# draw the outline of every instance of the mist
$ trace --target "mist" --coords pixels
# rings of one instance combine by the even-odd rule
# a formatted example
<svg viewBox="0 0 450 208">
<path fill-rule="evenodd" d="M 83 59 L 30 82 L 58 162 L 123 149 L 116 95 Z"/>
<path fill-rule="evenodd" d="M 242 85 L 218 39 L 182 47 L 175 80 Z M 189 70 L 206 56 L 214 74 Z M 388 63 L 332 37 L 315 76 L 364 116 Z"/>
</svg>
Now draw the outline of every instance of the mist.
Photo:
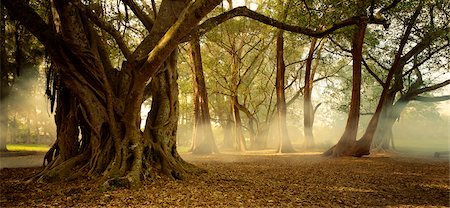
<svg viewBox="0 0 450 208">
<path fill-rule="evenodd" d="M 393 130 L 394 134 L 394 141 L 398 150 L 403 151 L 416 153 L 431 154 L 434 152 L 449 151 L 450 131 L 450 127 L 449 122 L 450 118 L 450 114 L 446 113 L 443 109 L 438 109 L 438 114 L 419 112 L 418 113 L 414 107 L 407 107 L 407 108 L 400 119 L 394 126 Z M 431 104 L 428 103 L 412 103 L 412 105 L 423 107 Z M 439 105 L 450 106 L 450 102 L 446 101 L 446 102 Z"/>
<path fill-rule="evenodd" d="M 56 129 L 54 121 L 54 115 L 50 112 L 48 100 L 44 94 L 45 84 L 45 78 L 42 67 L 37 71 L 23 69 L 24 73 L 17 78 L 11 90 L 11 94 L 2 103 L 2 107 L 8 106 L 8 118 L 2 115 L 1 119 L 7 120 L 8 128 L 2 127 L 2 142 L 9 144 L 39 144 L 50 145 L 56 140 Z M 450 114 L 450 101 L 436 103 L 410 102 L 402 113 L 400 119 L 393 125 L 393 131 L 395 151 L 430 155 L 436 152 L 449 151 L 450 130 L 449 126 Z M 325 151 L 338 141 L 344 130 L 347 117 L 346 113 L 335 110 L 325 102 L 317 112 L 313 128 L 315 148 L 308 150 L 314 152 Z M 295 149 L 300 152 L 306 152 L 303 146 L 305 141 L 303 129 L 302 101 L 298 102 L 288 109 L 287 121 L 289 138 Z M 193 117 L 189 117 L 193 112 L 192 108 L 182 108 L 180 114 L 178 130 L 177 143 L 181 152 L 185 152 L 192 144 Z M 277 150 L 279 143 L 278 131 L 276 122 L 271 122 L 267 128 L 268 132 L 263 145 L 259 146 L 258 150 Z M 223 150 L 224 142 L 224 130 L 220 123 L 212 122 L 212 128 L 215 140 L 219 150 Z M 358 131 L 358 138 L 363 134 L 371 115 L 363 115 L 360 119 L 360 123 Z M 146 117 L 150 107 L 149 102 L 142 105 L 142 127 L 144 127 Z M 250 136 L 247 128 L 244 128 L 244 136 L 249 148 Z"/>
<path fill-rule="evenodd" d="M 436 152 L 449 151 L 450 131 L 449 125 L 450 115 L 448 108 L 450 101 L 436 103 L 410 102 L 401 114 L 400 119 L 395 122 L 393 128 L 394 152 L 402 153 L 426 155 L 431 156 Z M 304 149 L 305 137 L 304 139 L 302 110 L 295 109 L 302 109 L 300 105 L 296 105 L 295 108 L 288 109 L 287 123 L 288 127 L 288 135 L 296 151 L 301 152 L 323 152 L 338 142 L 345 129 L 347 114 L 333 109 L 326 104 L 317 111 L 315 122 L 313 128 L 315 148 L 307 150 Z M 182 152 L 191 146 L 192 140 L 192 126 L 190 120 L 185 119 L 179 123 L 178 134 L 178 145 Z M 268 128 L 268 132 L 265 144 L 260 150 L 274 151 L 278 148 L 279 142 L 278 130 L 276 122 L 272 122 Z M 221 125 L 212 123 L 215 141 L 219 149 L 223 151 L 224 137 L 224 131 Z M 363 135 L 365 130 L 372 115 L 361 115 L 358 132 L 358 139 Z M 244 130 L 244 136 L 249 147 L 250 137 L 249 133 Z M 289 113 L 294 110 L 296 113 Z M 180 114 L 189 114 L 189 112 L 185 113 Z"/>
<path fill-rule="evenodd" d="M 4 125 L 1 128 L 2 142 L 6 142 L 6 144 L 37 144 L 50 145 L 56 140 L 56 128 L 54 120 L 54 115 L 50 112 L 49 103 L 45 95 L 45 77 L 43 67 L 24 67 L 21 71 L 21 75 L 15 78 L 13 83 L 10 87 L 10 91 L 9 96 L 2 100 L 1 107 L 6 109 L 8 115 L 0 115 Z"/>
</svg>

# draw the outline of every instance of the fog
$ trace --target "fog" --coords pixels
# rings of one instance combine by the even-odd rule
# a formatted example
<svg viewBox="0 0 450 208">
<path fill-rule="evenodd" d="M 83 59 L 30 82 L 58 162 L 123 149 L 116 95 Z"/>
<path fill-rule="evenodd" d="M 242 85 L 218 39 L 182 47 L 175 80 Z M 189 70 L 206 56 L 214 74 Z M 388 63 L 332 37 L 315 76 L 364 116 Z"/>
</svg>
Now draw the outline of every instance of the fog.
<svg viewBox="0 0 450 208">
<path fill-rule="evenodd" d="M 1 139 L 9 144 L 19 144 L 24 143 L 49 145 L 55 140 L 56 132 L 53 116 L 50 112 L 49 103 L 44 94 L 45 80 L 41 69 L 38 74 L 25 73 L 17 79 L 8 98 L 2 102 L 2 107 L 8 106 L 8 130 L 5 138 Z M 449 151 L 450 129 L 450 101 L 434 103 L 410 102 L 401 115 L 400 119 L 394 124 L 393 131 L 396 151 L 403 152 L 410 152 L 430 155 L 438 151 Z M 345 113 L 335 110 L 325 102 L 317 112 L 313 130 L 315 138 L 315 148 L 307 151 L 321 152 L 334 145 L 338 141 L 344 130 L 347 117 Z M 301 152 L 305 151 L 303 147 L 304 142 L 302 108 L 301 103 L 288 108 L 287 124 L 289 137 L 295 149 Z M 179 119 L 178 136 L 177 140 L 180 152 L 185 152 L 191 145 L 192 135 L 193 107 L 184 107 L 180 115 L 188 115 Z M 264 150 L 277 150 L 279 143 L 279 137 L 276 123 L 272 122 L 268 128 L 269 132 L 264 145 L 260 146 Z M 213 130 L 216 143 L 220 151 L 224 144 L 224 132 L 222 126 L 218 123 L 212 122 Z M 360 127 L 358 131 L 358 138 L 362 135 L 371 116 L 366 114 L 360 118 Z M 142 119 L 143 124 L 150 106 L 147 102 L 143 107 Z M 247 142 L 247 147 L 250 147 L 250 135 L 245 127 L 243 132 Z M 1 135 L 5 135 L 4 127 Z M 218 118 L 212 118 L 214 122 Z M 242 118 L 246 119 L 243 113 Z"/>
<path fill-rule="evenodd" d="M 450 131 L 450 127 L 449 123 L 450 115 L 449 109 L 450 101 L 436 103 L 410 102 L 401 114 L 400 119 L 396 121 L 393 127 L 393 133 L 395 152 L 413 154 L 427 155 L 432 156 L 434 152 L 449 151 Z M 293 108 L 287 110 L 289 115 L 287 120 L 289 137 L 295 149 L 300 152 L 321 152 L 326 150 L 338 142 L 345 128 L 347 116 L 345 113 L 334 110 L 325 104 L 322 108 L 317 111 L 316 119 L 313 130 L 315 143 L 316 148 L 306 151 L 303 147 L 305 141 L 303 131 L 303 119 L 301 110 L 294 113 L 289 113 L 294 110 Z M 192 129 L 190 123 L 180 125 L 178 134 L 180 138 L 178 142 L 182 150 L 190 146 Z M 269 128 L 269 133 L 264 150 L 271 150 L 275 151 L 278 147 L 279 143 L 277 125 L 274 121 Z M 217 124 L 212 126 L 216 142 L 220 150 L 223 145 L 223 130 L 221 126 Z M 372 115 L 362 115 L 360 118 L 360 123 L 358 131 L 358 139 L 362 136 Z M 250 146 L 248 133 L 244 133 L 247 143 L 248 148 Z"/>
<path fill-rule="evenodd" d="M 7 109 L 7 117 L 2 114 L 0 119 L 8 122 L 1 122 L 8 127 L 2 126 L 1 140 L 9 144 L 41 144 L 48 145 L 52 144 L 55 139 L 56 133 L 56 129 L 53 116 L 50 112 L 49 105 L 45 93 L 45 81 L 42 68 L 31 67 L 22 69 L 22 74 L 14 80 L 14 82 L 11 86 L 9 96 L 2 100 L 1 107 Z"/>
<path fill-rule="evenodd" d="M 448 113 L 448 109 L 439 109 L 438 115 L 419 113 L 419 115 L 412 106 L 404 110 L 409 112 L 403 112 L 403 116 L 394 126 L 394 137 L 398 151 L 410 151 L 427 154 L 438 151 L 449 151 L 450 149 L 449 145 L 450 137 L 450 114 Z M 450 102 L 447 101 L 440 104 L 440 106 L 450 106 Z M 413 105 L 427 105 L 424 103 L 413 103 Z"/>
</svg>

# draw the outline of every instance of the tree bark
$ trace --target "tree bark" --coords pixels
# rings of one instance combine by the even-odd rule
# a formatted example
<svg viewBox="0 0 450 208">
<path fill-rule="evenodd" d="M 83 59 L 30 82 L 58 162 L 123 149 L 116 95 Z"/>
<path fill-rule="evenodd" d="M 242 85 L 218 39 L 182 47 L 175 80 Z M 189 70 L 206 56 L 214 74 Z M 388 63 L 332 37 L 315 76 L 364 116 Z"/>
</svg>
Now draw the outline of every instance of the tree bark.
<svg viewBox="0 0 450 208">
<path fill-rule="evenodd" d="M 385 151 L 390 149 L 390 145 L 392 132 L 392 127 L 395 122 L 396 118 L 397 119 L 395 115 L 393 115 L 393 111 L 394 105 L 393 103 L 395 98 L 393 97 L 396 93 L 389 93 L 387 97 L 380 116 L 380 120 L 379 121 L 377 130 L 374 136 L 374 140 L 372 145 L 372 149 L 376 149 L 378 150 Z"/>
<path fill-rule="evenodd" d="M 367 22 L 360 22 L 357 26 L 352 39 L 352 50 L 351 50 L 353 61 L 352 71 L 353 71 L 352 78 L 353 76 L 352 85 L 352 94 L 350 106 L 349 113 L 346 126 L 343 134 L 337 144 L 325 152 L 324 151 L 324 155 L 329 156 L 337 157 L 347 155 L 351 155 L 351 149 L 355 143 L 358 129 L 359 118 L 360 114 L 360 105 L 361 71 L 362 54 L 365 32 L 367 26 Z"/>
<path fill-rule="evenodd" d="M 305 69 L 305 77 L 304 79 L 305 83 L 303 92 L 304 98 L 304 134 L 305 140 L 304 147 L 306 150 L 314 148 L 315 145 L 313 132 L 313 128 L 315 113 L 320 104 L 317 105 L 315 109 L 314 108 L 312 102 L 311 96 L 313 87 L 314 77 L 319 61 L 317 59 L 313 67 L 314 54 L 316 47 L 317 38 L 312 38 L 308 56 L 306 60 Z M 320 44 L 319 48 L 317 48 L 318 52 L 317 57 L 321 58 L 320 57 L 321 48 L 324 44 Z"/>
<path fill-rule="evenodd" d="M 279 143 L 278 152 L 283 153 L 295 152 L 294 148 L 293 148 L 288 135 L 286 120 L 286 110 L 285 89 L 284 91 L 285 83 L 284 85 L 285 79 L 285 74 L 284 51 L 284 44 L 283 31 L 279 30 L 277 34 L 276 45 L 276 53 L 277 65 L 276 82 L 277 104 L 276 103 L 277 109 L 277 117 L 278 131 Z"/>
<path fill-rule="evenodd" d="M 238 96 L 238 92 L 240 76 L 241 58 L 240 58 L 242 51 L 242 47 L 240 47 L 240 44 L 232 43 L 231 50 L 231 77 L 230 84 L 231 94 L 230 98 L 231 110 L 233 122 L 233 132 L 235 148 L 238 151 L 244 152 L 246 149 L 246 144 L 242 128 L 242 123 L 240 115 Z"/>
<path fill-rule="evenodd" d="M 314 141 L 312 129 L 313 112 L 313 107 L 311 99 L 312 87 L 312 83 L 313 77 L 311 77 L 311 71 L 314 52 L 316 47 L 316 43 L 317 39 L 316 38 L 312 38 L 310 47 L 307 59 L 306 60 L 305 74 L 304 97 L 304 131 L 305 143 L 304 145 L 305 149 L 309 149 L 314 147 Z"/>
<path fill-rule="evenodd" d="M 0 152 L 8 151 L 7 150 L 7 146 L 6 148 L 7 142 L 9 129 L 8 126 L 8 104 L 5 98 L 0 101 L 0 145 Z"/>
<path fill-rule="evenodd" d="M 4 7 L 1 4 L 0 9 L 0 13 L 1 17 L 0 22 L 0 58 L 1 56 L 0 65 L 0 151 L 7 151 L 6 145 L 7 141 L 8 131 L 8 105 L 6 101 L 10 91 L 8 71 L 6 68 L 7 66 L 6 61 L 7 63 L 6 50 L 6 37 L 5 28 L 6 24 Z"/>
<path fill-rule="evenodd" d="M 206 87 L 203 71 L 202 61 L 200 47 L 200 41 L 198 37 L 194 37 L 190 42 L 191 50 L 191 66 L 193 83 L 194 101 L 194 123 L 192 139 L 192 146 L 191 151 L 196 154 L 205 154 L 218 153 L 218 149 L 215 142 L 212 130 L 211 125 Z"/>
<path fill-rule="evenodd" d="M 176 139 L 178 116 L 179 112 L 178 93 L 176 62 L 176 53 L 175 51 L 167 62 L 165 69 L 154 78 L 151 83 L 152 87 L 152 103 L 150 113 L 149 111 L 145 130 L 143 134 L 144 139 L 143 154 L 143 163 L 146 167 L 142 170 L 152 170 L 156 172 L 161 171 L 165 174 L 177 179 L 182 179 L 184 174 L 198 170 L 195 167 L 185 162 L 179 155 L 176 149 Z"/>
<path fill-rule="evenodd" d="M 233 116 L 232 108 L 232 106 L 231 102 L 228 106 L 229 106 L 229 111 L 226 112 L 226 120 L 222 127 L 223 129 L 223 148 L 226 149 L 232 149 L 233 147 L 234 140 L 232 139 L 234 138 L 232 128 L 233 130 L 233 121 L 232 114 Z"/>
<path fill-rule="evenodd" d="M 233 96 L 231 101 L 232 103 L 232 110 L 234 123 L 234 129 L 233 127 L 234 133 L 235 142 L 236 146 L 236 150 L 242 152 L 246 151 L 247 147 L 246 146 L 246 142 L 243 134 L 241 117 L 240 116 L 240 111 L 238 107 L 238 98 L 236 94 L 235 96 Z"/>
</svg>

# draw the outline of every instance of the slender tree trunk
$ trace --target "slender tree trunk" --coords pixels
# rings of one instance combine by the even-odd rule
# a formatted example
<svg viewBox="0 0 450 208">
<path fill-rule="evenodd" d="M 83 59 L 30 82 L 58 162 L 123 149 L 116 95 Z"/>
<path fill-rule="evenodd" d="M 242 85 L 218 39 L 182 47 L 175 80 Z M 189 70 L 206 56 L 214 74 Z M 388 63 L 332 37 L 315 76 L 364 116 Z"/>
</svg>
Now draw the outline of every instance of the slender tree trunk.
<svg viewBox="0 0 450 208">
<path fill-rule="evenodd" d="M 288 135 L 286 120 L 286 107 L 285 92 L 284 88 L 285 76 L 284 49 L 284 44 L 283 31 L 279 30 L 277 34 L 276 56 L 277 62 L 276 84 L 277 100 L 277 115 L 278 131 L 279 143 L 278 152 L 283 153 L 295 152 L 294 148 L 293 148 Z"/>
<path fill-rule="evenodd" d="M 253 149 L 257 149 L 257 147 L 256 138 L 257 134 L 254 127 L 254 120 L 251 118 L 249 118 L 248 124 L 248 128 L 250 136 L 250 148 Z"/>
<path fill-rule="evenodd" d="M 233 125 L 232 112 L 228 112 L 227 115 L 227 117 L 224 125 L 223 126 L 223 148 L 226 149 L 232 149 L 233 147 L 233 142 L 234 144 L 233 138 L 234 138 L 232 130 L 233 129 Z M 230 105 L 231 107 L 231 104 Z"/>
<path fill-rule="evenodd" d="M 232 60 L 231 69 L 231 80 L 230 84 L 231 94 L 231 108 L 232 116 L 234 124 L 233 129 L 233 134 L 235 143 L 235 147 L 237 151 L 241 151 L 241 152 L 246 150 L 246 145 L 245 140 L 242 129 L 242 121 L 241 121 L 238 99 L 238 87 L 240 76 L 239 72 L 241 63 L 240 56 L 242 48 L 238 48 L 237 44 L 233 42 L 232 47 L 232 51 L 231 56 Z"/>
<path fill-rule="evenodd" d="M 192 71 L 194 98 L 194 117 L 193 140 L 192 152 L 195 153 L 205 154 L 218 153 L 218 150 L 214 138 L 211 126 L 211 124 L 208 103 L 208 99 L 207 95 L 206 86 L 203 73 L 202 61 L 200 47 L 199 38 L 197 37 L 190 41 L 191 49 L 191 61 L 192 65 L 191 67 Z"/>
<path fill-rule="evenodd" d="M 352 40 L 352 51 L 353 64 L 352 68 L 353 72 L 352 90 L 352 94 L 350 106 L 349 113 L 346 126 L 343 134 L 337 144 L 325 152 L 324 155 L 337 157 L 347 155 L 351 155 L 352 148 L 356 141 L 356 139 L 358 128 L 360 112 L 361 69 L 362 54 L 365 32 L 367 26 L 367 22 L 360 22 L 357 26 L 354 34 Z"/>
<path fill-rule="evenodd" d="M 233 96 L 232 99 L 232 108 L 234 123 L 234 134 L 235 138 L 236 150 L 239 151 L 243 152 L 246 151 L 246 144 L 242 129 L 242 122 L 241 120 L 239 108 L 237 107 L 238 103 L 238 99 L 237 96 Z"/>
<path fill-rule="evenodd" d="M 6 101 L 7 97 L 9 94 L 10 85 L 9 87 L 8 83 L 9 78 L 8 74 L 8 70 L 6 69 L 7 65 L 6 48 L 6 36 L 5 25 L 6 27 L 5 13 L 6 13 L 2 4 L 0 7 L 0 13 L 1 17 L 0 22 L 0 58 L 1 56 L 0 65 L 0 151 L 7 151 L 6 147 L 8 132 L 8 105 Z"/>
<path fill-rule="evenodd" d="M 267 147 L 267 143 L 269 131 L 270 127 L 269 129 L 270 124 L 267 122 L 260 124 L 258 127 L 255 140 L 256 146 L 256 148 L 261 149 L 263 149 Z"/>
<path fill-rule="evenodd" d="M 6 99 L 5 99 L 1 101 L 0 102 L 0 145 L 0 152 L 7 151 L 7 146 L 6 148 L 7 143 L 8 133 L 9 130 L 8 125 L 8 105 Z"/>
<path fill-rule="evenodd" d="M 310 149 L 314 147 L 314 139 L 312 126 L 313 126 L 314 113 L 313 108 L 311 97 L 312 92 L 313 76 L 311 72 L 312 65 L 314 52 L 315 51 L 317 38 L 312 38 L 308 56 L 306 60 L 305 76 L 304 99 L 304 134 L 305 140 L 304 149 Z"/>
</svg>

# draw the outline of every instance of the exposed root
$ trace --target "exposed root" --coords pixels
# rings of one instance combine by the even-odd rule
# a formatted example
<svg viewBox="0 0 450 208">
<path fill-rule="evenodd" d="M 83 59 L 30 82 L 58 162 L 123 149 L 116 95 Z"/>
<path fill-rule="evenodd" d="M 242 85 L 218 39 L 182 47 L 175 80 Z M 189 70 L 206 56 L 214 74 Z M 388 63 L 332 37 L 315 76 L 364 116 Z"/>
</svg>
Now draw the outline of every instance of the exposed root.
<svg viewBox="0 0 450 208">
<path fill-rule="evenodd" d="M 323 153 L 322 154 L 322 155 L 327 156 L 332 156 L 335 148 L 337 146 L 335 145 L 333 146 Z"/>
<path fill-rule="evenodd" d="M 129 188 L 133 187 L 131 185 L 132 183 L 128 177 L 117 177 L 104 181 L 100 187 L 101 192 L 102 191 L 113 190 L 116 188 L 124 187 L 125 188 Z"/>
<path fill-rule="evenodd" d="M 76 179 L 77 174 L 74 174 L 74 171 L 76 171 L 78 166 L 84 161 L 86 160 L 86 154 L 81 154 L 63 162 L 61 162 L 58 156 L 54 161 L 53 160 L 51 165 L 47 166 L 44 170 L 37 175 L 31 178 L 28 182 L 34 181 L 43 182 L 51 182 L 58 181 L 71 180 Z M 82 175 L 77 175 L 80 176 Z"/>
<path fill-rule="evenodd" d="M 50 165 L 50 164 L 58 154 L 58 144 L 56 141 L 52 146 L 46 153 L 44 157 L 43 164 L 44 167 L 48 165 Z"/>
</svg>

